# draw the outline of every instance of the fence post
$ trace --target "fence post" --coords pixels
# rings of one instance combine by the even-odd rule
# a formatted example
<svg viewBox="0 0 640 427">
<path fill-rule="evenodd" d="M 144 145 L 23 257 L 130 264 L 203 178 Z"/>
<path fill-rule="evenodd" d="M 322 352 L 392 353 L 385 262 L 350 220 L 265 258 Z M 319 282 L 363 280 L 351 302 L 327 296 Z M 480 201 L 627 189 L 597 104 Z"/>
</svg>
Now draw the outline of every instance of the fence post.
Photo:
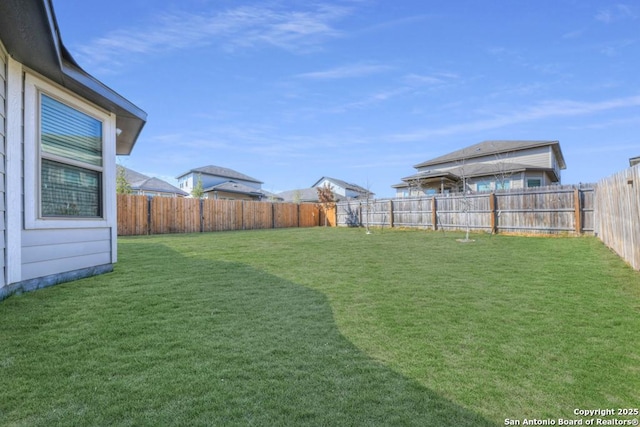
<svg viewBox="0 0 640 427">
<path fill-rule="evenodd" d="M 389 202 L 389 212 L 390 224 L 390 228 L 393 228 L 394 226 L 394 212 L 393 208 L 394 208 L 393 204 L 393 200 L 390 199 Z"/>
<path fill-rule="evenodd" d="M 245 228 L 244 211 L 244 200 L 241 200 L 241 230 L 244 230 Z"/>
<path fill-rule="evenodd" d="M 437 232 L 437 205 L 436 196 L 432 197 L 431 205 L 432 217 L 433 230 Z"/>
<path fill-rule="evenodd" d="M 276 227 L 276 222 L 275 207 L 275 203 L 271 203 L 272 224 L 272 228 L 275 229 Z"/>
<path fill-rule="evenodd" d="M 496 234 L 497 232 L 497 220 L 496 201 L 496 197 L 495 193 L 491 192 L 489 196 L 490 211 L 490 230 L 491 234 Z"/>
<path fill-rule="evenodd" d="M 574 207 L 575 227 L 575 231 L 578 235 L 582 233 L 582 207 L 580 190 L 576 187 L 574 190 Z"/>
<path fill-rule="evenodd" d="M 202 199 L 199 199 L 199 209 L 200 227 L 200 231 L 201 233 L 204 232 L 204 199 L 200 198 Z"/>
<path fill-rule="evenodd" d="M 147 235 L 151 235 L 152 215 L 152 196 L 147 196 Z"/>
</svg>

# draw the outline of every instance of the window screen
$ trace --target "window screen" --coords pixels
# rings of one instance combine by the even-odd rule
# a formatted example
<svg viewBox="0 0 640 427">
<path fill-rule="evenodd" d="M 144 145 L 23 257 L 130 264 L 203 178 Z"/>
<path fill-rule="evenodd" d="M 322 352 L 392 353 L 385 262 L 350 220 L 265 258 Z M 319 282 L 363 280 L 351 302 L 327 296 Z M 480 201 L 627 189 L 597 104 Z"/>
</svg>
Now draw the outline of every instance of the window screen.
<svg viewBox="0 0 640 427">
<path fill-rule="evenodd" d="M 101 189 L 102 173 L 102 122 L 42 93 L 41 98 L 41 194 L 41 216 L 46 217 L 102 217 Z"/>
</svg>

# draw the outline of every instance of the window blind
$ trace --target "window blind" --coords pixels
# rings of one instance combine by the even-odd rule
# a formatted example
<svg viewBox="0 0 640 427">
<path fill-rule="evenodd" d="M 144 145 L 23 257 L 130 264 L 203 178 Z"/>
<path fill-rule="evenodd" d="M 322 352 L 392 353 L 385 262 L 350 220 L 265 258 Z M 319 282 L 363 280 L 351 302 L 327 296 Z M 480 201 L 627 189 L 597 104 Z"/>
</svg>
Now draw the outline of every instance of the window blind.
<svg viewBox="0 0 640 427">
<path fill-rule="evenodd" d="M 41 145 L 43 152 L 96 166 L 102 166 L 102 122 L 90 116 L 72 108 L 42 93 L 41 98 Z"/>
</svg>

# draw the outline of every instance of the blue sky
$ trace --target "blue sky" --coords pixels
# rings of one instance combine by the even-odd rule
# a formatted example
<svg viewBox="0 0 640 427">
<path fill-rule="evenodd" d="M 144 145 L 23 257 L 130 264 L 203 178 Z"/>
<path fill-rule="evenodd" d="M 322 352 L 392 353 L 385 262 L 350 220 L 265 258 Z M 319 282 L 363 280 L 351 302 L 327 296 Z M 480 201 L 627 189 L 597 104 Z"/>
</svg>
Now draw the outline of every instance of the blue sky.
<svg viewBox="0 0 640 427">
<path fill-rule="evenodd" d="M 432 2 L 421 0 L 271 0 L 115 0 L 96 2 L 81 0 L 52 0 L 64 43 L 81 67 L 149 113 L 148 121 L 131 156 L 121 158 L 120 163 L 141 173 L 169 180 L 190 169 L 211 164 L 231 168 L 263 181 L 263 189 L 275 192 L 309 187 L 324 175 L 368 187 L 379 197 L 394 196 L 391 186 L 414 172 L 413 165 L 484 140 L 511 139 L 559 140 L 567 165 L 562 177 L 563 183 L 595 182 L 627 167 L 629 157 L 640 156 L 640 6 L 637 1 L 547 0 L 517 0 Z"/>
</svg>

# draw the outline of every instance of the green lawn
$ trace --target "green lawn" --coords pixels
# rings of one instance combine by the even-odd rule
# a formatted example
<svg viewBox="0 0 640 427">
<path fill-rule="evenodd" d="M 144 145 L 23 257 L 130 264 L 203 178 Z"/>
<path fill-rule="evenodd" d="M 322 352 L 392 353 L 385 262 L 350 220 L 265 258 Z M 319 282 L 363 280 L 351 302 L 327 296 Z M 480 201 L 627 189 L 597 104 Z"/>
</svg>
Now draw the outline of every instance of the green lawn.
<svg viewBox="0 0 640 427">
<path fill-rule="evenodd" d="M 460 426 L 505 425 L 505 420 L 576 418 L 574 409 L 637 408 L 640 404 L 640 276 L 594 238 L 535 238 L 477 235 L 473 243 L 457 243 L 462 234 L 378 229 L 368 236 L 362 229 L 312 228 L 119 238 L 119 259 L 114 272 L 10 298 L 0 303 L 0 425 L 383 425 Z"/>
</svg>

